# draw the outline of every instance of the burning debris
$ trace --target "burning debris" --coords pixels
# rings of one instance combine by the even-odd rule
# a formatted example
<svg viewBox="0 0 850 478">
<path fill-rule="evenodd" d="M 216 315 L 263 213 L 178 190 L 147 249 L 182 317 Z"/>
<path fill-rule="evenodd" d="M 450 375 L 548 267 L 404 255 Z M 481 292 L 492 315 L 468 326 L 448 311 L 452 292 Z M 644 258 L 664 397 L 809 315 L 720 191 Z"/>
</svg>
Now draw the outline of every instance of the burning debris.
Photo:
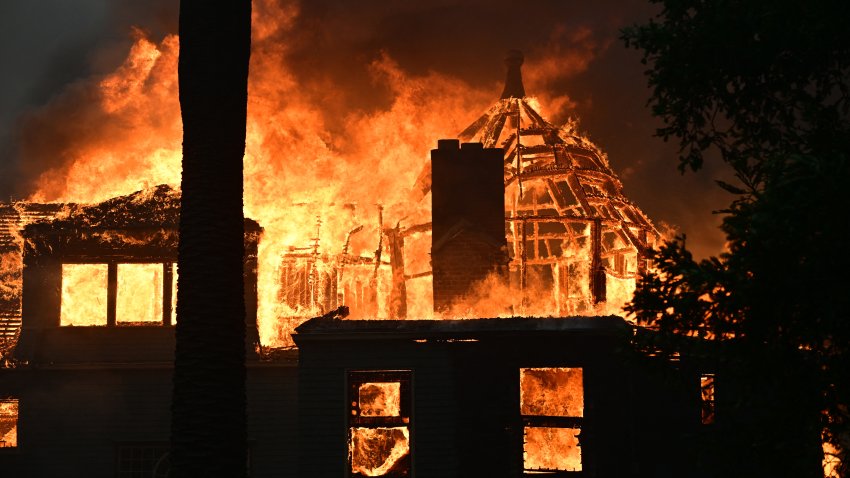
<svg viewBox="0 0 850 478">
<path fill-rule="evenodd" d="M 500 148 L 504 149 L 505 224 L 509 255 L 510 285 L 526 302 L 525 307 L 514 308 L 541 315 L 557 315 L 592 314 L 598 312 L 617 313 L 633 292 L 636 277 L 645 266 L 645 253 L 660 236 L 647 217 L 623 195 L 623 186 L 610 167 L 606 156 L 598 147 L 575 131 L 575 123 L 559 128 L 546 121 L 537 111 L 536 100 L 526 97 L 520 70 L 523 60 L 521 53 L 513 52 L 506 61 L 508 67 L 505 88 L 500 100 L 458 136 L 463 141 L 480 142 L 484 148 Z M 422 196 L 431 190 L 432 172 L 426 168 L 420 175 L 415 188 Z M 527 303 L 536 297 L 538 304 Z"/>
<path fill-rule="evenodd" d="M 576 133 L 572 125 L 560 129 L 544 120 L 534 99 L 525 94 L 517 56 L 513 57 L 503 96 L 485 115 L 464 130 L 460 121 L 486 104 L 485 86 L 474 87 L 436 73 L 416 78 L 405 73 L 386 55 L 370 64 L 370 72 L 393 94 L 389 109 L 343 117 L 344 131 L 329 135 L 325 113 L 299 91 L 297 72 L 289 71 L 283 58 L 290 52 L 279 39 L 298 14 L 297 9 L 280 10 L 274 2 L 256 0 L 252 48 L 245 164 L 245 214 L 260 221 L 267 232 L 258 251 L 258 323 L 263 344 L 275 347 L 294 345 L 289 334 L 305 319 L 347 304 L 356 318 L 442 318 L 482 316 L 593 314 L 618 311 L 633 289 L 636 273 L 643 265 L 641 253 L 657 236 L 647 218 L 622 195 L 622 188 L 599 149 Z M 69 142 L 42 154 L 63 158 L 63 164 L 36 179 L 32 200 L 92 203 L 151 184 L 179 184 L 181 127 L 177 90 L 178 38 L 171 34 L 156 43 L 139 32 L 125 62 L 114 72 L 86 83 L 86 134 L 68 134 Z M 415 181 L 434 139 L 463 130 L 459 140 L 506 150 L 502 159 L 507 250 L 503 255 L 507 280 L 488 278 L 448 308 L 434 314 L 430 169 Z M 164 270 L 150 280 L 166 281 L 177 273 Z M 169 292 L 163 284 L 161 295 L 163 314 L 171 307 L 164 298 Z M 76 123 L 49 120 L 75 132 Z"/>
<path fill-rule="evenodd" d="M 439 318 L 524 315 L 557 316 L 620 313 L 622 305 L 630 299 L 639 273 L 646 267 L 645 253 L 660 236 L 644 213 L 624 196 L 622 185 L 601 149 L 575 131 L 575 123 L 559 128 L 544 120 L 534 99 L 526 96 L 520 70 L 522 55 L 515 51 L 507 60 L 507 79 L 501 99 L 458 136 L 465 143 L 457 155 L 442 161 L 443 156 L 459 148 L 458 142 L 441 141 L 413 188 L 413 199 L 422 202 L 432 201 L 431 219 L 417 216 L 407 217 L 408 227 L 385 228 L 381 220 L 371 236 L 377 251 L 367 256 L 353 257 L 348 254 L 349 240 L 364 229 L 361 223 L 348 233 L 342 254 L 330 256 L 319 252 L 318 242 L 285 255 L 282 268 L 282 296 L 292 310 L 325 312 L 342 303 L 350 304 L 356 318 L 383 318 L 430 317 L 433 309 Z M 484 193 L 483 184 L 490 184 L 489 164 L 497 167 L 499 194 Z M 422 301 L 423 291 L 433 287 L 434 295 L 430 307 L 408 307 L 408 302 Z M 497 152 L 498 156 L 466 164 L 466 156 Z M 465 233 L 463 241 L 449 250 L 440 250 Z M 343 286 L 341 269 L 351 269 L 347 284 Z M 295 325 L 307 315 L 292 315 Z M 490 257 L 479 265 L 477 257 L 482 254 Z M 480 222 L 496 213 L 501 219 Z M 470 271 L 480 267 L 481 271 L 469 276 Z M 358 277 L 357 264 L 364 270 Z M 430 236 L 431 244 L 422 241 Z"/>
</svg>

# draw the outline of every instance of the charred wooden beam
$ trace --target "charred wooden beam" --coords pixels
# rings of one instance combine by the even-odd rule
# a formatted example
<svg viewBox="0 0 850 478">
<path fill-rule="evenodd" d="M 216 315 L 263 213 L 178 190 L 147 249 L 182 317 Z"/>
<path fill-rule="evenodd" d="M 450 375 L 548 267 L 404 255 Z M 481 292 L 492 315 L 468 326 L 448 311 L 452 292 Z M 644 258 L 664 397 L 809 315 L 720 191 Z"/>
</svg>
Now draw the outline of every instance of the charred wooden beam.
<svg viewBox="0 0 850 478">
<path fill-rule="evenodd" d="M 407 315 L 406 298 L 406 288 L 404 268 L 404 241 L 400 229 L 397 224 L 397 227 L 384 231 L 387 236 L 390 255 L 390 262 L 392 273 L 392 285 L 390 295 L 390 317 L 393 319 L 405 319 Z"/>
<path fill-rule="evenodd" d="M 597 219 L 593 223 L 591 227 L 592 230 L 591 235 L 592 239 L 591 246 L 591 263 L 590 286 L 594 304 L 597 304 L 606 301 L 606 280 L 605 271 L 602 265 L 602 259 L 601 254 L 602 250 L 601 239 L 602 225 L 601 221 Z"/>
</svg>

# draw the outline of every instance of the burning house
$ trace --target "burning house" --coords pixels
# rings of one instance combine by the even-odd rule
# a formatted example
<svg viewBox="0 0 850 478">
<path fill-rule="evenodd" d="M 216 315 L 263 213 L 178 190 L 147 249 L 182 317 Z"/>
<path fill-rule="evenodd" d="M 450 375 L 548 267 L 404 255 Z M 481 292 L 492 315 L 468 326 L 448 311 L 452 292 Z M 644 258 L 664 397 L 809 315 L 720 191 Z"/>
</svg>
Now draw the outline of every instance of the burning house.
<svg viewBox="0 0 850 478">
<path fill-rule="evenodd" d="M 714 424 L 716 403 L 735 398 L 721 387 L 715 396 L 713 369 L 682 358 L 678 363 L 650 364 L 629 344 L 636 327 L 615 316 L 628 299 L 658 234 L 642 211 L 624 196 L 622 186 L 601 150 L 570 127 L 558 128 L 541 117 L 534 99 L 526 96 L 521 77 L 522 56 L 515 52 L 508 57 L 507 81 L 500 99 L 455 139 L 439 140 L 413 188 L 407 211 L 390 213 L 391 205 L 337 203 L 342 219 L 315 214 L 312 226 L 298 240 L 262 260 L 263 227 L 246 218 L 244 260 L 250 476 L 596 476 L 687 476 L 701 460 L 700 439 Z M 179 192 L 164 185 L 91 205 L 18 203 L 0 206 L 3 288 L 0 315 L 4 344 L 0 386 L 0 473 L 4 476 L 166 476 L 174 337 Z M 345 225 L 339 244 L 322 242 L 329 221 Z M 276 314 L 262 315 L 263 300 L 274 302 Z M 261 275 L 272 277 L 276 287 L 263 290 Z"/>
<path fill-rule="evenodd" d="M 675 373 L 674 385 L 659 386 L 637 365 L 629 344 L 632 327 L 615 316 L 474 318 L 435 320 L 350 320 L 346 307 L 298 326 L 294 338 L 299 348 L 299 471 L 302 476 L 524 476 L 536 473 L 551 476 L 666 476 L 661 462 L 671 470 L 688 470 L 696 458 L 695 441 L 681 438 L 667 448 L 663 457 L 646 444 L 671 437 L 699 436 L 701 403 L 697 379 L 688 387 L 688 377 L 697 377 L 695 370 Z M 559 255 L 534 256 L 533 263 L 508 253 L 519 214 L 505 214 L 504 149 L 443 139 L 432 153 L 433 232 L 432 237 L 433 293 L 435 310 L 463 302 L 479 282 L 505 285 L 520 277 L 523 266 L 557 270 Z M 588 224 L 598 227 L 596 238 L 584 237 L 588 248 L 603 233 L 598 219 L 581 217 L 581 210 L 574 216 L 550 216 L 549 222 L 531 224 Z M 583 239 L 568 235 L 563 227 L 557 243 Z M 587 290 L 594 290 L 592 273 L 572 280 L 584 279 Z M 633 259 L 643 251 L 634 247 L 609 254 L 633 254 Z M 575 174 L 571 166 L 552 174 Z M 599 281 L 607 273 L 599 266 Z M 547 285 L 557 291 L 557 281 Z M 598 289 L 604 300 L 604 285 Z"/>
<path fill-rule="evenodd" d="M 418 318 L 427 317 L 457 318 L 471 314 L 561 316 L 618 313 L 633 291 L 638 274 L 646 267 L 645 251 L 655 244 L 660 236 L 646 215 L 623 194 L 623 186 L 609 164 L 604 152 L 571 126 L 557 127 L 542 117 L 534 98 L 526 96 L 521 74 L 522 54 L 515 51 L 506 59 L 507 73 L 502 97 L 457 137 L 468 149 L 477 144 L 491 156 L 464 168 L 459 161 L 443 160 L 439 152 L 422 170 L 412 188 L 411 203 L 428 203 L 430 215 L 410 214 L 395 224 L 386 225 L 379 207 L 372 228 L 358 222 L 346 235 L 341 253 L 329 254 L 319 246 L 321 218 L 317 218 L 316 232 L 304 247 L 292 247 L 282 256 L 280 299 L 289 306 L 291 328 L 312 315 L 321 315 L 345 303 L 356 318 Z M 435 276 L 443 273 L 456 278 L 471 266 L 471 254 L 437 263 L 446 254 L 434 254 L 451 237 L 474 224 L 478 240 L 502 249 L 499 261 L 504 267 L 504 280 L 493 277 L 509 298 L 498 302 L 469 290 L 448 300 Z M 369 240 L 370 255 L 351 254 L 351 240 Z M 408 307 L 408 303 L 420 304 L 425 296 L 428 306 Z M 497 162 L 501 168 L 482 167 Z M 478 274 L 476 281 L 481 282 L 487 276 Z"/>
</svg>

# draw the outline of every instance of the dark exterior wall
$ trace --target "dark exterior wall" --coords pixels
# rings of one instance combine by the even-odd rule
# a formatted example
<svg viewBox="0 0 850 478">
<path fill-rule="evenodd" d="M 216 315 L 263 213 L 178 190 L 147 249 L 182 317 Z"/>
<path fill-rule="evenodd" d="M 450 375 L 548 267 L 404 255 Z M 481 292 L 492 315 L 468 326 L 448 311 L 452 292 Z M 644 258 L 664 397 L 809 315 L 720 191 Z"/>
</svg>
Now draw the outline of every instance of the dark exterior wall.
<svg viewBox="0 0 850 478">
<path fill-rule="evenodd" d="M 4 394 L 20 399 L 18 431 L 19 445 L 18 450 L 0 449 L 0 476 L 5 478 L 102 477 L 116 477 L 116 454 L 118 446 L 124 444 L 160 444 L 166 447 L 170 436 L 170 407 L 172 386 L 170 366 L 153 367 L 137 366 L 106 367 L 101 365 L 57 368 L 0 370 L 0 381 Z M 292 360 L 286 363 L 254 364 L 248 366 L 248 414 L 252 478 L 294 477 L 297 368 Z"/>
<path fill-rule="evenodd" d="M 344 477 L 348 474 L 347 449 L 348 418 L 347 414 L 347 370 L 413 370 L 412 379 L 413 398 L 411 424 L 412 463 L 418 478 L 455 476 L 458 468 L 456 451 L 459 446 L 457 433 L 450 425 L 459 419 L 457 412 L 457 395 L 452 382 L 445 379 L 451 374 L 453 364 L 447 347 L 410 346 L 406 343 L 379 342 L 367 344 L 337 344 L 301 349 L 300 361 L 304 366 L 299 373 L 299 477 Z"/>
<path fill-rule="evenodd" d="M 459 477 L 463 476 L 516 477 L 521 476 L 523 463 L 523 425 L 520 413 L 519 369 L 529 367 L 583 367 L 585 389 L 585 412 L 581 436 L 584 476 L 609 477 L 629 476 L 642 458 L 636 454 L 635 443 L 643 439 L 635 429 L 636 419 L 643 411 L 634 406 L 633 383 L 642 381 L 619 348 L 628 341 L 620 335 L 566 334 L 524 334 L 506 332 L 502 337 L 482 337 L 477 341 L 458 341 L 424 337 L 425 342 L 417 342 L 410 338 L 383 340 L 376 334 L 369 339 L 366 334 L 352 334 L 360 339 L 311 339 L 302 335 L 295 338 L 301 350 L 299 389 L 299 475 L 315 477 L 347 476 L 346 370 L 413 370 L 412 448 L 414 476 L 419 477 Z"/>
<path fill-rule="evenodd" d="M 22 321 L 22 332 L 27 329 L 34 330 L 50 327 L 59 327 L 59 313 L 61 301 L 61 263 L 60 258 L 25 254 L 23 262 L 24 266 L 23 274 L 22 317 L 28 317 Z"/>
<path fill-rule="evenodd" d="M 248 431 L 251 460 L 251 478 L 296 478 L 297 434 L 297 365 L 294 359 L 286 364 L 259 364 L 248 367 Z"/>
</svg>

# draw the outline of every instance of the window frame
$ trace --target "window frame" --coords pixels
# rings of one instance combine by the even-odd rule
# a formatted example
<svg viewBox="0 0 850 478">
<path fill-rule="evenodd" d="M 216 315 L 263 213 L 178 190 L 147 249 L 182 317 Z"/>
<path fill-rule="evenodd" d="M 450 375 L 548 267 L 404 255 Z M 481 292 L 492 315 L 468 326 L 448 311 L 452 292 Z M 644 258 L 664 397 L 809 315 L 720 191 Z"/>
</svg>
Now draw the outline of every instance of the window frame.
<svg viewBox="0 0 850 478">
<path fill-rule="evenodd" d="M 542 470 L 526 469 L 525 462 L 526 428 L 555 428 L 578 429 L 579 433 L 576 438 L 581 449 L 581 434 L 584 429 L 584 406 L 586 402 L 585 367 L 581 366 L 557 365 L 548 365 L 546 366 L 527 366 L 519 367 L 517 377 L 518 398 L 517 407 L 520 417 L 521 427 L 519 436 L 520 446 L 520 467 L 522 471 L 522 476 L 531 476 L 574 477 L 583 476 L 585 468 L 585 457 L 583 452 L 580 457 L 581 470 Z M 581 369 L 582 383 L 582 416 L 565 416 L 531 415 L 522 413 L 522 376 L 523 370 L 533 370 L 536 369 Z"/>
<path fill-rule="evenodd" d="M 346 450 L 349 450 L 349 445 L 352 440 L 352 431 L 356 428 L 407 428 L 408 434 L 408 455 L 410 463 L 408 476 L 412 477 L 415 475 L 413 467 L 414 443 L 412 384 L 413 370 L 346 370 L 346 415 L 347 419 L 346 436 Z M 361 385 L 368 383 L 400 383 L 399 416 L 359 416 L 359 390 Z M 363 476 L 352 471 L 352 456 L 348 451 L 346 461 L 346 477 L 356 477 Z"/>
<path fill-rule="evenodd" d="M 107 265 L 107 282 L 106 323 L 97 325 L 65 325 L 61 324 L 62 310 L 62 302 L 60 296 L 59 313 L 59 327 L 166 327 L 174 325 L 174 316 L 176 316 L 176 298 L 173 293 L 176 289 L 176 260 L 170 259 L 165 260 L 149 258 L 126 258 L 125 260 L 97 261 L 88 260 L 84 261 L 65 260 L 60 264 L 60 272 L 61 280 L 64 281 L 64 275 L 61 270 L 62 265 Z M 117 317 L 118 265 L 130 265 L 132 264 L 158 264 L 162 266 L 162 317 L 160 321 L 141 322 L 125 321 L 119 321 Z"/>
</svg>

